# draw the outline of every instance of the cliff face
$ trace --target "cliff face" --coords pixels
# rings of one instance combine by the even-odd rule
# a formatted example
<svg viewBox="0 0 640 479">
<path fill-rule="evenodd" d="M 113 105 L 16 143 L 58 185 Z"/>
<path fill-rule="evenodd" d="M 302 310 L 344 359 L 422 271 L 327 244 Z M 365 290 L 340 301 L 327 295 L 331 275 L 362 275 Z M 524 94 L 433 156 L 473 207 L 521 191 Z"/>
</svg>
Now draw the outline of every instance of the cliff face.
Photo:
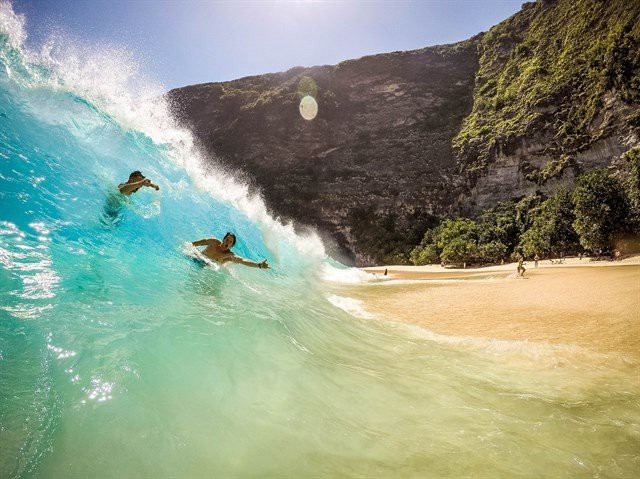
<svg viewBox="0 0 640 479">
<path fill-rule="evenodd" d="M 522 11 L 486 33 L 457 44 L 366 57 L 332 66 L 292 69 L 287 72 L 250 77 L 229 82 L 195 85 L 173 90 L 168 94 L 179 116 L 192 128 L 205 147 L 226 166 L 244 173 L 261 191 L 273 213 L 314 227 L 324 236 L 337 258 L 359 264 L 402 261 L 437 215 L 462 213 L 473 214 L 503 199 L 511 199 L 537 192 L 551 192 L 558 184 L 571 183 L 577 172 L 607 164 L 638 142 L 640 118 L 638 96 L 638 31 L 640 7 L 637 2 L 566 1 L 525 4 Z M 299 114 L 299 102 L 306 94 L 316 98 L 318 115 L 308 122 Z"/>
<path fill-rule="evenodd" d="M 572 183 L 574 177 L 582 171 L 607 165 L 639 141 L 640 65 L 640 3 L 615 0 L 547 1 L 522 5 L 523 9 L 482 36 L 478 42 L 479 68 L 476 74 L 473 108 L 453 142 L 461 172 L 470 180 L 471 191 L 458 203 L 463 211 L 474 211 L 491 206 L 496 202 L 539 192 L 550 193 L 560 184 Z"/>
</svg>

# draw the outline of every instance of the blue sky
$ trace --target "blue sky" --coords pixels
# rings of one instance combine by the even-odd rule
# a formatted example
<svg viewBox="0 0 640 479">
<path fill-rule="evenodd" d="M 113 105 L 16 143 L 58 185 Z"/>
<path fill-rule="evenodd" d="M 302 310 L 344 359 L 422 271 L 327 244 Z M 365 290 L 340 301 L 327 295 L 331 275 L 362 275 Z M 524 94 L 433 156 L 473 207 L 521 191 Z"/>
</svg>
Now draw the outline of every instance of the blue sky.
<svg viewBox="0 0 640 479">
<path fill-rule="evenodd" d="M 168 88 L 203 82 L 230 80 L 244 76 L 284 70 L 292 67 L 331 64 L 369 54 L 412 49 L 462 40 L 487 29 L 519 10 L 523 0 L 409 1 L 318 1 L 302 0 L 282 2 L 230 1 L 181 1 L 13 0 L 14 10 L 27 16 L 27 29 L 32 43 L 42 42 L 53 28 L 61 29 L 71 36 L 85 43 L 125 47 L 134 52 L 150 75 Z"/>
</svg>

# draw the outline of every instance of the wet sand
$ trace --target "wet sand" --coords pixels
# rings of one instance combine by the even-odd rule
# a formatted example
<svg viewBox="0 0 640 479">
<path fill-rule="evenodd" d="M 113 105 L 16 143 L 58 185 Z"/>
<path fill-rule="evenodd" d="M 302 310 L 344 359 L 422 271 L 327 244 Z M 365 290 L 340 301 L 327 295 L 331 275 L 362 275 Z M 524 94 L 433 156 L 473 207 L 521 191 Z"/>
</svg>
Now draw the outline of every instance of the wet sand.
<svg viewBox="0 0 640 479">
<path fill-rule="evenodd" d="M 640 359 L 640 256 L 617 262 L 592 262 L 587 260 L 569 259 L 562 265 L 553 265 L 548 261 L 542 261 L 536 270 L 532 262 L 528 263 L 525 278 L 516 278 L 515 264 L 484 268 L 460 270 L 442 268 L 438 266 L 414 267 L 402 266 L 388 267 L 389 281 L 350 287 L 349 296 L 362 301 L 365 309 L 379 319 L 415 324 L 440 334 L 511 340 L 543 341 L 548 343 L 576 345 L 601 353 L 616 352 L 636 360 Z M 378 274 L 385 272 L 383 267 L 365 269 Z"/>
</svg>

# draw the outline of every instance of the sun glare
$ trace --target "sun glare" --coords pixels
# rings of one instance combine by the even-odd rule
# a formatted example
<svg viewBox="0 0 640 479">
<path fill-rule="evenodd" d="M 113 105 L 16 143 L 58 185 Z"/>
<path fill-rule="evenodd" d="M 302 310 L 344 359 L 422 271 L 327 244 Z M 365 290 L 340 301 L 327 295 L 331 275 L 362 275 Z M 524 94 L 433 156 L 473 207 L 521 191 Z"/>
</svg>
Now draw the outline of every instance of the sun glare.
<svg viewBox="0 0 640 479">
<path fill-rule="evenodd" d="M 318 111 L 318 105 L 315 99 L 311 95 L 307 95 L 302 98 L 300 102 L 299 109 L 301 116 L 306 120 L 310 121 L 314 119 L 317 115 Z"/>
</svg>

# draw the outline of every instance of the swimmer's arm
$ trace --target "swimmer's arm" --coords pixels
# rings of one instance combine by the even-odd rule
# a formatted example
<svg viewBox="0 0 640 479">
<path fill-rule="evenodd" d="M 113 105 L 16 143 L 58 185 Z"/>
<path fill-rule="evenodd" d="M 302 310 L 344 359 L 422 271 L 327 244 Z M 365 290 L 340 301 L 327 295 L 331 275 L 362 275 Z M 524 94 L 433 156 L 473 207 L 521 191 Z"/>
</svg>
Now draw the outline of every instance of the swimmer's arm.
<svg viewBox="0 0 640 479">
<path fill-rule="evenodd" d="M 149 181 L 144 185 L 153 188 L 157 191 L 159 190 L 159 186 L 155 184 L 150 181 Z"/>
<path fill-rule="evenodd" d="M 125 194 L 129 194 L 133 192 L 138 188 L 145 185 L 146 178 L 137 182 L 128 183 L 124 183 L 118 186 L 120 193 Z"/>
<path fill-rule="evenodd" d="M 259 263 L 251 261 L 236 255 L 234 255 L 227 260 L 229 261 L 251 267 L 262 269 L 268 269 L 269 267 L 267 260 L 265 260 Z"/>
<path fill-rule="evenodd" d="M 149 180 L 150 179 L 144 179 L 137 182 L 126 183 L 119 185 L 118 190 L 123 194 L 127 194 L 127 195 L 132 193 L 137 189 L 143 186 L 147 186 L 159 190 L 159 186 L 156 185 Z"/>
<path fill-rule="evenodd" d="M 199 240 L 192 242 L 193 247 L 194 246 L 206 246 L 220 244 L 219 240 L 215 238 L 207 238 Z"/>
</svg>

